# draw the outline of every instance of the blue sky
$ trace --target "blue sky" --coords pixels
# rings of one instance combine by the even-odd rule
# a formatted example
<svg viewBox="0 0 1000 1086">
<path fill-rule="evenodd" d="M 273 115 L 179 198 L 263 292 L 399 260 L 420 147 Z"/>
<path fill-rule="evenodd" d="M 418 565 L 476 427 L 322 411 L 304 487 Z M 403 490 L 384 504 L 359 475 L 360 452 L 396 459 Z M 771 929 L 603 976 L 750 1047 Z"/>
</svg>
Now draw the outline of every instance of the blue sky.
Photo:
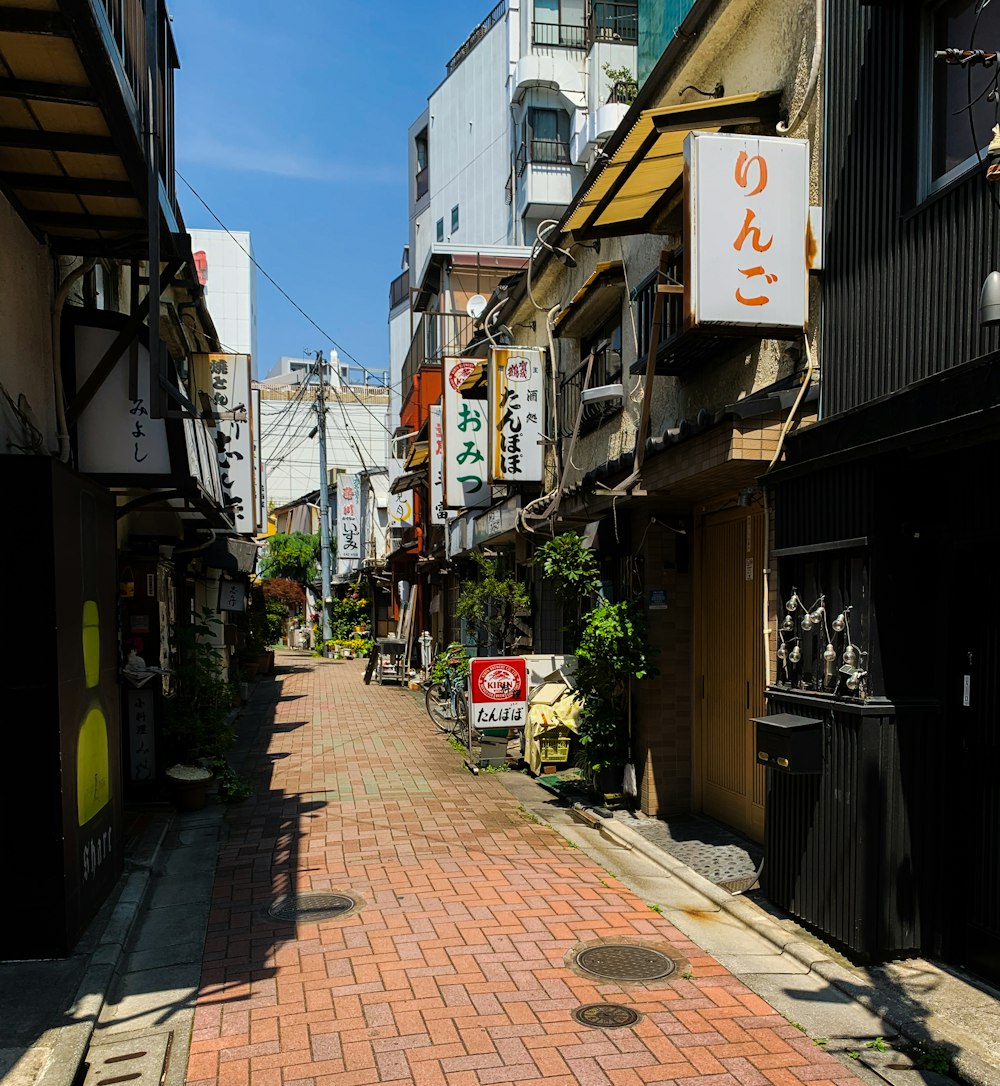
<svg viewBox="0 0 1000 1086">
<path fill-rule="evenodd" d="M 373 370 L 388 369 L 387 299 L 389 283 L 398 273 L 407 231 L 406 131 L 444 75 L 446 62 L 493 4 L 440 0 L 425 5 L 391 0 L 375 4 L 319 0 L 168 0 L 181 66 L 176 78 L 176 151 L 178 168 L 230 230 L 250 230 L 257 262 L 358 362 Z M 258 371 L 262 376 L 281 355 L 300 355 L 303 350 L 331 346 L 262 276 L 258 276 Z M 218 226 L 180 180 L 177 192 L 188 228 Z"/>
</svg>

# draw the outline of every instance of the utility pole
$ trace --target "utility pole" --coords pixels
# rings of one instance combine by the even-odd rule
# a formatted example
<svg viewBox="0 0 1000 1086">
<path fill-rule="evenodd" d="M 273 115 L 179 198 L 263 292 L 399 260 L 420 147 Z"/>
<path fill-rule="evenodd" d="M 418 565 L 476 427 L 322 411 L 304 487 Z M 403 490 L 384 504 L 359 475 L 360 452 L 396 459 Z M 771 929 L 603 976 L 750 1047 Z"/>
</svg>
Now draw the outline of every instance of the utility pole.
<svg viewBox="0 0 1000 1086">
<path fill-rule="evenodd" d="M 321 608 L 323 648 L 332 637 L 329 608 L 331 592 L 331 569 L 329 499 L 329 489 L 327 463 L 325 386 L 323 353 L 321 349 L 317 354 L 317 362 L 319 374 L 319 391 L 316 403 L 318 423 L 320 482 L 321 552 Z"/>
</svg>

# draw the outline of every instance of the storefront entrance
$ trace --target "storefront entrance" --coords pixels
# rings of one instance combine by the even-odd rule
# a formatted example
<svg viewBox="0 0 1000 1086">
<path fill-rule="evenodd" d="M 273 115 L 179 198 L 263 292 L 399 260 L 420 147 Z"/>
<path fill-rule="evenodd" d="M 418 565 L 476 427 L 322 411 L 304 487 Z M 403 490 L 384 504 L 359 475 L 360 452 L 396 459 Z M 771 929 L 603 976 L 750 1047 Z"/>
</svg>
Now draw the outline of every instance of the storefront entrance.
<svg viewBox="0 0 1000 1086">
<path fill-rule="evenodd" d="M 695 789 L 702 811 L 757 841 L 763 840 L 765 771 L 755 764 L 753 717 L 763 712 L 763 617 L 762 572 L 764 517 L 760 507 L 730 509 L 704 518 L 701 536 L 695 702 L 696 708 Z"/>
</svg>

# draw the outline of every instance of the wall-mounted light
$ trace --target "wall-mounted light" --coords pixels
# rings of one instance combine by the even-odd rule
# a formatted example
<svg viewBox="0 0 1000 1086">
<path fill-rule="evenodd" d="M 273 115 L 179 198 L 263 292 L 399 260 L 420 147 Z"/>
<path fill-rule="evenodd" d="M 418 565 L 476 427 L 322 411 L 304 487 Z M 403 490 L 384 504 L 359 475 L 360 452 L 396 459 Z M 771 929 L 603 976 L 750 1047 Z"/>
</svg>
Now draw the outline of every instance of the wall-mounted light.
<svg viewBox="0 0 1000 1086">
<path fill-rule="evenodd" d="M 994 271 L 987 276 L 981 291 L 979 307 L 979 313 L 980 325 L 989 326 L 1000 324 L 1000 272 Z"/>
<path fill-rule="evenodd" d="M 581 402 L 585 404 L 616 399 L 622 399 L 624 395 L 623 383 L 618 383 L 605 385 L 584 389 L 581 393 Z"/>
</svg>

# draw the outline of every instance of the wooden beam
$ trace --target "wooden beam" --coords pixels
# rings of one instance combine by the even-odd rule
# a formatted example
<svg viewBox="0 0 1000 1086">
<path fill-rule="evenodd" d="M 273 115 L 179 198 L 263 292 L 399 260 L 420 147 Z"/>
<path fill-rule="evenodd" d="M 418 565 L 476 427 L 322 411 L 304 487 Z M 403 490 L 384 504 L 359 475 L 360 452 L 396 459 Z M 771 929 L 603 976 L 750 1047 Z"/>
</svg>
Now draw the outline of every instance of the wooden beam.
<svg viewBox="0 0 1000 1086">
<path fill-rule="evenodd" d="M 66 413 L 67 426 L 74 426 L 82 413 L 112 371 L 133 338 L 137 336 L 149 313 L 151 294 L 149 291 L 129 318 L 68 407 Z M 180 261 L 172 261 L 165 268 L 160 278 L 159 291 L 157 301 L 172 280 L 180 266 Z"/>
<path fill-rule="evenodd" d="M 111 137 L 98 136 L 78 133 L 50 132 L 37 129 L 27 129 L 4 127 L 0 129 L 0 147 L 71 152 L 100 155 L 119 155 L 119 148 Z"/>
<path fill-rule="evenodd" d="M 44 230 L 52 228 L 70 228 L 96 230 L 116 230 L 144 232 L 148 229 L 147 219 L 137 216 L 119 216 L 103 214 L 89 214 L 85 212 L 62 212 L 43 209 L 27 209 L 35 223 Z"/>
<path fill-rule="evenodd" d="M 91 88 L 83 86 L 45 82 L 12 78 L 0 78 L 0 97 L 25 99 L 35 101 L 75 105 L 97 105 L 97 96 Z"/>
<path fill-rule="evenodd" d="M 3 174 L 4 183 L 10 188 L 16 191 L 44 192 L 86 196 L 94 196 L 116 198 L 139 198 L 130 182 L 126 181 L 97 178 L 69 177 L 62 175 L 11 172 Z"/>
<path fill-rule="evenodd" d="M 70 33 L 66 22 L 60 12 L 3 7 L 0 10 L 0 33 L 9 33 L 61 37 L 69 37 Z"/>
</svg>

